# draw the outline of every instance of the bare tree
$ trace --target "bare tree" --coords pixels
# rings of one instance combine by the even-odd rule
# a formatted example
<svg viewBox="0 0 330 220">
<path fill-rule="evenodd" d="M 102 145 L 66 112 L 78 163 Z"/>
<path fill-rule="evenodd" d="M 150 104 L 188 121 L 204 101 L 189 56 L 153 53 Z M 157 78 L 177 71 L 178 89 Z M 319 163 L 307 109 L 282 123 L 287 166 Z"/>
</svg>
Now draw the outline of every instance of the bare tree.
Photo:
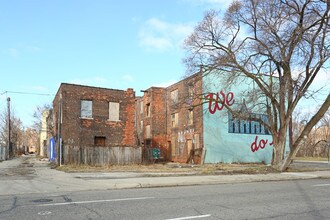
<svg viewBox="0 0 330 220">
<path fill-rule="evenodd" d="M 322 117 L 328 109 L 330 104 L 330 97 L 329 93 L 314 115 L 309 119 L 297 138 L 290 146 L 290 152 L 286 157 L 284 152 L 289 125 L 292 115 L 298 104 L 304 97 L 315 95 L 318 91 L 312 91 L 311 86 L 315 78 L 329 63 L 330 52 L 329 17 L 330 3 L 326 0 L 242 0 L 233 2 L 224 14 L 213 11 L 207 12 L 190 37 L 185 40 L 185 47 L 188 53 L 185 61 L 189 72 L 195 72 L 197 68 L 202 67 L 204 74 L 225 73 L 227 83 L 234 83 L 242 77 L 250 78 L 259 89 L 251 93 L 255 97 L 261 97 L 260 92 L 266 99 L 254 99 L 264 105 L 269 119 L 265 125 L 270 131 L 272 135 L 274 146 L 272 165 L 280 171 L 284 171 L 289 165 L 293 157 L 297 152 L 304 137 L 309 134 L 312 129 Z M 226 106 L 229 110 L 231 106 Z"/>
<path fill-rule="evenodd" d="M 51 109 L 51 105 L 49 104 L 45 104 L 42 106 L 37 106 L 35 110 L 34 109 L 33 117 L 34 119 L 32 127 L 34 129 L 35 129 L 39 134 L 42 128 L 42 122 L 43 112 L 47 110 L 49 110 Z"/>
<path fill-rule="evenodd" d="M 18 153 L 20 152 L 20 148 L 23 144 L 23 131 L 24 133 L 23 125 L 22 121 L 17 117 L 16 118 L 15 113 L 12 108 L 11 111 L 11 115 L 10 120 L 11 126 L 11 142 L 17 154 Z M 6 146 L 10 145 L 8 143 L 8 115 L 7 108 L 0 113 L 0 145 Z"/>
</svg>

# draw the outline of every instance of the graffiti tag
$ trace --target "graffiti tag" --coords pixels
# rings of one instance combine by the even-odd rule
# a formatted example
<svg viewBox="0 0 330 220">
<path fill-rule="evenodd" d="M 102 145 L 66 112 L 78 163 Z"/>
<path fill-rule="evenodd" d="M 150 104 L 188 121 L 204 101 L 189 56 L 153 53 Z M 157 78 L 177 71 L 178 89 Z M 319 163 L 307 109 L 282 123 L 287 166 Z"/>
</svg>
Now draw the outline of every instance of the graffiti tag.
<svg viewBox="0 0 330 220">
<path fill-rule="evenodd" d="M 194 129 L 191 129 L 187 130 L 178 132 L 178 143 L 185 143 L 187 138 L 187 135 L 189 135 L 190 139 L 193 139 Z"/>
</svg>

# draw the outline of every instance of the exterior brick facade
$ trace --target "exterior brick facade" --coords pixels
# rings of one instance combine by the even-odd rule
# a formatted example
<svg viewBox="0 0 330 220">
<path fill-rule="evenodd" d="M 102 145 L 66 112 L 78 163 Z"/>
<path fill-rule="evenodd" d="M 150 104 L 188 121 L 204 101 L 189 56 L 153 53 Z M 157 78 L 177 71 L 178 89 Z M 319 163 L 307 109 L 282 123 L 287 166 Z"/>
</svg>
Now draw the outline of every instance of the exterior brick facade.
<svg viewBox="0 0 330 220">
<path fill-rule="evenodd" d="M 203 147 L 203 114 L 200 96 L 202 92 L 202 81 L 201 74 L 196 74 L 166 88 L 154 87 L 144 90 L 143 97 L 135 97 L 134 89 L 119 90 L 77 85 L 62 83 L 53 102 L 53 113 L 54 125 L 53 130 L 57 145 L 57 156 L 62 155 L 62 163 L 88 163 L 95 164 L 94 159 L 87 159 L 89 150 L 94 150 L 99 148 L 114 147 L 141 147 L 144 160 L 150 160 L 150 149 L 156 148 L 160 149 L 161 158 L 166 161 L 187 162 L 192 149 L 197 151 L 191 159 L 196 163 L 201 163 L 201 151 Z M 109 120 L 113 112 L 111 103 L 119 108 L 119 120 Z M 57 141 L 61 138 L 62 142 Z"/>
<path fill-rule="evenodd" d="M 201 152 L 203 145 L 203 132 L 202 109 L 200 96 L 202 93 L 202 81 L 201 74 L 196 74 L 166 88 L 160 88 L 152 87 L 144 91 L 143 97 L 137 99 L 136 107 L 137 111 L 137 122 L 139 126 L 137 128 L 139 143 L 147 148 L 159 148 L 161 151 L 161 157 L 168 161 L 183 162 L 187 162 L 189 156 L 190 150 L 199 149 L 193 158 L 195 163 L 201 163 Z"/>
<path fill-rule="evenodd" d="M 168 114 L 167 121 L 167 126 L 168 142 L 171 153 L 171 161 L 186 162 L 189 156 L 190 150 L 195 150 L 199 149 L 202 150 L 203 144 L 203 118 L 202 97 L 202 79 L 201 74 L 195 74 L 167 88 L 167 110 Z M 201 151 L 196 151 L 194 159 L 195 163 L 201 163 Z M 171 92 L 176 90 L 178 91 L 178 96 L 176 104 L 171 99 Z M 175 119 L 175 114 L 177 114 L 177 124 L 173 125 L 172 121 L 173 114 Z M 189 114 L 192 114 L 192 120 L 189 122 Z"/>
<path fill-rule="evenodd" d="M 131 147 L 136 146 L 136 134 L 134 121 L 135 107 L 135 93 L 134 89 L 120 90 L 109 89 L 94 87 L 77 85 L 62 83 L 53 102 L 54 116 L 54 131 L 58 140 L 61 135 L 62 141 L 62 150 L 64 154 L 66 147 L 109 147 Z M 119 107 L 119 120 L 114 121 L 109 119 L 110 113 L 109 102 L 118 103 Z M 91 107 L 91 117 L 82 117 L 82 100 L 90 101 Z M 65 164 L 68 155 L 62 155 Z M 59 151 L 57 155 L 61 155 Z"/>
</svg>

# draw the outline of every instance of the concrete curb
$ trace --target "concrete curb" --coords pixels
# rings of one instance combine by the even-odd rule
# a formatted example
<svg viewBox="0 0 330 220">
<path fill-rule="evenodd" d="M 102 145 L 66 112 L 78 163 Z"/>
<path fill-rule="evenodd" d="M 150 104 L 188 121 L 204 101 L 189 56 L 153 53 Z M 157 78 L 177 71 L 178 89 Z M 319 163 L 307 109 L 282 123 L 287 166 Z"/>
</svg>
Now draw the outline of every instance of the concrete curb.
<svg viewBox="0 0 330 220">
<path fill-rule="evenodd" d="M 325 178 L 330 178 L 330 170 L 326 171 L 298 172 L 273 173 L 263 174 L 236 174 L 200 175 L 185 173 L 185 175 L 177 176 L 175 172 L 171 177 L 171 173 L 166 173 L 170 176 L 148 176 L 148 173 L 132 172 L 93 173 L 67 173 L 53 169 L 47 166 L 47 162 L 35 161 L 35 173 L 28 176 L 8 176 L 0 179 L 0 195 L 11 195 L 37 193 L 56 193 L 93 190 L 110 190 L 121 189 L 144 188 L 165 187 L 188 186 L 206 185 L 227 184 L 278 181 L 284 181 L 310 179 Z M 2 168 L 14 167 L 18 164 L 16 160 L 8 163 L 2 164 Z"/>
</svg>

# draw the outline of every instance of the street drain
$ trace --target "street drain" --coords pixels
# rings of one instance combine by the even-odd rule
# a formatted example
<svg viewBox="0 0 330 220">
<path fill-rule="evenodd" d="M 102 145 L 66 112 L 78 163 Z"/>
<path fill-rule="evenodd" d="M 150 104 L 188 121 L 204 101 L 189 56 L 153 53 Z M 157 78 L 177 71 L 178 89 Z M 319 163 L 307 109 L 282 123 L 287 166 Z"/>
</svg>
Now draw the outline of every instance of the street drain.
<svg viewBox="0 0 330 220">
<path fill-rule="evenodd" d="M 32 200 L 32 202 L 37 203 L 42 203 L 51 202 L 54 200 L 52 199 L 38 199 L 36 200 Z"/>
</svg>

